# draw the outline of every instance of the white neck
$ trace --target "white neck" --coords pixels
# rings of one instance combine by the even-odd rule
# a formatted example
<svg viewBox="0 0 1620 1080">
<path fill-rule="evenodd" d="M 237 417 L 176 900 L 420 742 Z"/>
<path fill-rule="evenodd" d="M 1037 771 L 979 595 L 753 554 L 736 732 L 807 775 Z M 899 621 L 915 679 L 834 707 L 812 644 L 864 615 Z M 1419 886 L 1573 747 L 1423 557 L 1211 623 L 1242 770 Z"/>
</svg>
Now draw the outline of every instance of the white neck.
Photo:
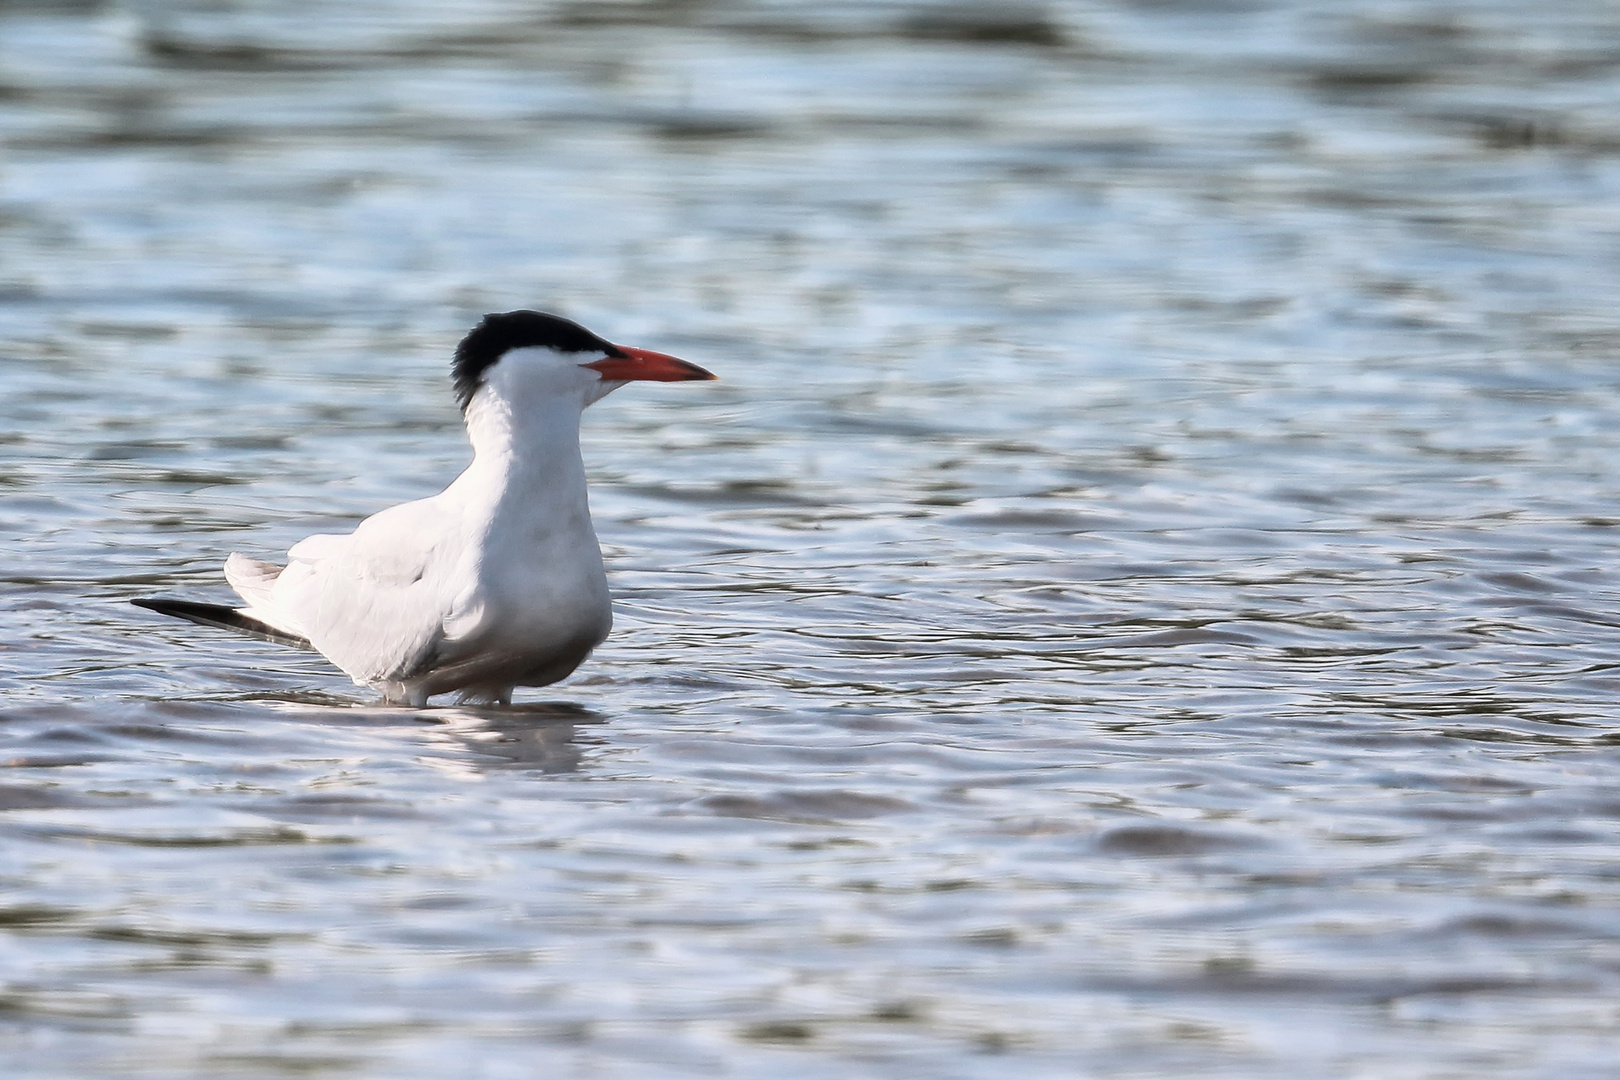
<svg viewBox="0 0 1620 1080">
<path fill-rule="evenodd" d="M 581 401 L 568 394 L 527 401 L 518 408 L 495 388 L 487 385 L 477 392 L 466 410 L 467 427 L 475 458 L 462 478 L 473 490 L 494 501 L 493 513 L 550 518 L 560 527 L 577 515 L 589 521 L 584 468 L 580 448 Z"/>
</svg>

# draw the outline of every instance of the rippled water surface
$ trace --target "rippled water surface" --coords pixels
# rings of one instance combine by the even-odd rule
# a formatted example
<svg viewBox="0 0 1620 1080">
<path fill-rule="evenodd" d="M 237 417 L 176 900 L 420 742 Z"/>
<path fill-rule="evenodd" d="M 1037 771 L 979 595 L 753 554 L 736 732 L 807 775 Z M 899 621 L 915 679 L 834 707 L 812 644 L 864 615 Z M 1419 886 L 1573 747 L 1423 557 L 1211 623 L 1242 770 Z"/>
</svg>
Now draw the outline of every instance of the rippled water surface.
<svg viewBox="0 0 1620 1080">
<path fill-rule="evenodd" d="M 0 1054 L 7 1077 L 667 1078 L 1612 1078 L 1620 1013 L 1620 585 L 1612 569 L 1620 516 L 1620 18 L 1612 4 L 1421 0 L 1003 3 L 241 1 L 0 7 Z M 507 709 L 382 709 L 319 658 L 159 619 L 123 602 L 152 592 L 221 600 L 227 552 L 275 558 L 293 541 L 440 488 L 468 456 L 446 376 L 450 348 L 481 312 L 526 305 L 564 311 L 614 339 L 692 358 L 724 382 L 629 387 L 587 415 L 586 448 L 619 628 L 582 672 Z"/>
</svg>

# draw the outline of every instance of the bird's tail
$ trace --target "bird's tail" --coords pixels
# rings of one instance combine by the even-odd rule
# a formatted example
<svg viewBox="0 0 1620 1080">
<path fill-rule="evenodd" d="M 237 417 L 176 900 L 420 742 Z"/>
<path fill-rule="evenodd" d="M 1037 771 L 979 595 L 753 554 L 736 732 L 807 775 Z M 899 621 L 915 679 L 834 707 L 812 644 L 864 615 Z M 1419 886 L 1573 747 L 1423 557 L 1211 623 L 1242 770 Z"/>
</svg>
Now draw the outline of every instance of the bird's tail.
<svg viewBox="0 0 1620 1080">
<path fill-rule="evenodd" d="M 252 607 L 272 606 L 273 587 L 285 568 L 274 564 L 258 560 L 233 552 L 228 558 L 224 566 L 224 572 L 229 584 Z"/>
<path fill-rule="evenodd" d="M 221 605 L 162 598 L 137 598 L 129 601 L 136 606 L 195 623 L 229 630 L 264 640 L 306 649 L 314 648 L 307 638 L 281 630 L 249 615 L 241 610 Z"/>
</svg>

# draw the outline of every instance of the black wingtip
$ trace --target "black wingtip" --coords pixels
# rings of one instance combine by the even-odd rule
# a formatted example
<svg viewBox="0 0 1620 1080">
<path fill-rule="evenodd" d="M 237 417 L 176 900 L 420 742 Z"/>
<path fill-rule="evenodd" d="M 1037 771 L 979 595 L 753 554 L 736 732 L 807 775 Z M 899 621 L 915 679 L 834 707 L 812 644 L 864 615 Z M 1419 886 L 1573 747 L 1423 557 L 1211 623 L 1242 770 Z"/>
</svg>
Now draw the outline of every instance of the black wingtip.
<svg viewBox="0 0 1620 1080">
<path fill-rule="evenodd" d="M 129 603 L 141 608 L 202 625 L 225 629 L 275 643 L 306 649 L 313 649 L 311 643 L 303 637 L 287 633 L 251 617 L 236 609 L 227 606 L 164 598 L 132 598 Z"/>
</svg>

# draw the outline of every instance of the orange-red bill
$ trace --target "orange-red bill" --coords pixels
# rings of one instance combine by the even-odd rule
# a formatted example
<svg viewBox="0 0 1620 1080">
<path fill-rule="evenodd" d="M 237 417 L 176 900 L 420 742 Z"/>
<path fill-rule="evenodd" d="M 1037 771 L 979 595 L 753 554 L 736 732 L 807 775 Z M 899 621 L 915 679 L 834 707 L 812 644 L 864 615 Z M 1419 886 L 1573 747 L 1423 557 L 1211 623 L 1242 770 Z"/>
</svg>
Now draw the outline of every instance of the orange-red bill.
<svg viewBox="0 0 1620 1080">
<path fill-rule="evenodd" d="M 712 380 L 718 378 L 705 369 L 670 355 L 626 346 L 615 346 L 623 356 L 609 357 L 581 365 L 599 372 L 603 380 L 612 381 L 646 380 L 662 381 Z"/>
</svg>

